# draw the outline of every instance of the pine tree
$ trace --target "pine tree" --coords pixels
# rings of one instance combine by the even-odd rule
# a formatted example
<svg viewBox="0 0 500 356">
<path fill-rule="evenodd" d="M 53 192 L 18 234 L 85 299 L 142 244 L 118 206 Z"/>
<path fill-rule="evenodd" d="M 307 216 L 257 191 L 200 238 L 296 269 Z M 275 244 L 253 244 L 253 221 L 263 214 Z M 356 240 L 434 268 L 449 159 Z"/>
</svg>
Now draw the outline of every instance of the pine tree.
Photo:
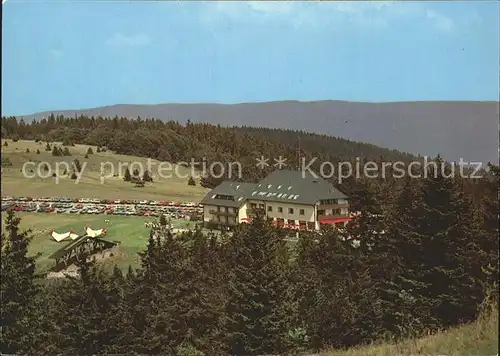
<svg viewBox="0 0 500 356">
<path fill-rule="evenodd" d="M 149 172 L 147 170 L 145 171 L 144 171 L 142 180 L 145 182 L 152 182 L 153 180 Z"/>
<path fill-rule="evenodd" d="M 68 147 L 64 147 L 64 149 L 62 153 L 63 156 L 71 156 L 71 154 Z"/>
<path fill-rule="evenodd" d="M 381 331 L 396 337 L 406 336 L 409 331 L 417 333 L 421 331 L 426 327 L 435 327 L 436 323 L 432 315 L 432 310 L 438 300 L 427 293 L 431 284 L 423 278 L 429 272 L 423 264 L 424 254 L 428 253 L 429 238 L 419 229 L 429 223 L 424 212 L 424 199 L 421 180 L 405 177 L 403 187 L 396 200 L 394 207 L 386 213 L 387 231 L 374 240 L 371 251 L 363 251 L 363 257 L 367 265 L 372 265 L 371 274 L 374 281 L 377 297 L 384 312 L 380 323 Z"/>
<path fill-rule="evenodd" d="M 52 156 L 61 156 L 61 152 L 59 148 L 58 147 L 54 145 L 52 151 Z"/>
<path fill-rule="evenodd" d="M 78 159 L 75 159 L 73 162 L 73 167 L 76 172 L 80 173 L 82 169 L 80 162 Z"/>
<path fill-rule="evenodd" d="M 63 304 L 59 322 L 59 337 L 64 340 L 61 346 L 65 354 L 97 354 L 114 342 L 121 326 L 116 319 L 111 319 L 116 317 L 114 312 L 120 298 L 120 290 L 119 283 L 110 283 L 110 277 L 97 267 L 96 263 L 90 261 L 88 254 L 81 254 L 78 258 L 77 264 L 79 277 L 69 277 L 69 283 L 66 288 L 62 289 L 60 296 Z M 113 326 L 111 320 L 115 321 Z"/>
<path fill-rule="evenodd" d="M 40 150 L 38 148 L 36 151 L 36 154 L 40 154 Z"/>
<path fill-rule="evenodd" d="M 499 197 L 500 175 L 500 167 L 488 163 L 490 173 L 480 180 L 484 188 L 484 198 L 481 202 L 481 213 L 483 224 L 484 238 L 480 240 L 481 248 L 486 252 L 487 256 L 484 261 L 485 265 L 485 269 L 491 272 L 485 282 L 485 288 L 496 290 L 498 289 L 493 286 L 498 285 L 499 268 L 498 263 L 499 237 Z"/>
<path fill-rule="evenodd" d="M 284 348 L 284 337 L 290 324 L 290 316 L 287 312 L 288 304 L 284 298 L 287 294 L 288 278 L 288 256 L 284 256 L 286 245 L 279 231 L 272 228 L 269 223 L 258 217 L 251 223 L 236 230 L 230 240 L 229 252 L 229 298 L 227 310 L 229 320 L 228 333 L 230 353 L 250 355 L 282 352 Z"/>
<path fill-rule="evenodd" d="M 89 155 L 93 154 L 93 151 L 91 147 L 89 147 L 87 151 L 87 155 Z"/>
<path fill-rule="evenodd" d="M 159 221 L 159 224 L 162 226 L 167 226 L 168 224 L 167 219 L 165 214 L 161 214 Z"/>
<path fill-rule="evenodd" d="M 483 297 L 479 283 L 482 278 L 481 267 L 485 255 L 480 246 L 481 232 L 477 213 L 474 209 L 471 199 L 464 194 L 461 180 L 457 178 L 446 178 L 451 168 L 438 157 L 436 160 L 437 164 L 436 174 L 432 174 L 429 179 L 425 180 L 424 189 L 424 211 L 427 223 L 419 228 L 428 236 L 429 246 L 424 260 L 431 272 L 422 279 L 432 284 L 432 293 L 441 301 L 433 310 L 434 315 L 445 326 L 474 320 Z"/>
<path fill-rule="evenodd" d="M 30 153 L 30 152 L 29 148 L 26 148 L 26 153 Z"/>
<path fill-rule="evenodd" d="M 447 178 L 441 173 L 449 169 L 438 157 L 436 161 L 437 168 L 428 172 L 428 178 L 421 181 L 408 178 L 391 215 L 387 234 L 382 235 L 373 251 L 374 256 L 387 256 L 375 263 L 379 270 L 391 271 L 390 278 L 386 277 L 382 288 L 384 296 L 383 300 L 392 305 L 387 308 L 387 325 L 411 325 L 414 330 L 452 325 L 471 320 L 476 316 L 477 308 L 482 299 L 480 283 L 482 276 L 480 267 L 484 254 L 478 244 L 481 232 L 476 214 L 473 209 L 472 203 L 464 194 L 457 178 Z"/>
<path fill-rule="evenodd" d="M 192 176 L 190 176 L 188 180 L 188 185 L 193 186 L 197 185 L 196 184 L 196 183 Z"/>
<path fill-rule="evenodd" d="M 9 209 L 5 222 L 5 233 L 1 233 L 1 298 L 2 302 L 1 313 L 1 352 L 13 354 L 18 351 L 22 343 L 29 340 L 28 329 L 26 327 L 27 321 L 26 319 L 29 314 L 32 300 L 38 293 L 38 288 L 35 282 L 40 276 L 35 274 L 35 257 L 28 256 L 28 246 L 31 240 L 30 231 L 20 231 L 19 226 L 20 222 L 20 218 L 15 216 L 13 211 Z"/>
<path fill-rule="evenodd" d="M 49 141 L 48 143 L 47 141 L 45 151 L 52 151 L 52 148 L 50 144 L 49 145 Z"/>
<path fill-rule="evenodd" d="M 124 181 L 128 182 L 132 181 L 132 177 L 130 173 L 130 171 L 128 167 L 126 167 L 125 170 L 124 177 Z"/>
<path fill-rule="evenodd" d="M 357 344 L 371 342 L 378 336 L 380 320 L 380 316 L 383 312 L 377 302 L 368 268 L 360 257 L 360 250 L 354 247 L 351 241 L 345 240 L 338 230 L 324 228 L 321 234 L 306 234 L 300 238 L 297 248 L 297 257 L 295 264 L 294 298 L 297 302 L 297 325 L 304 329 L 314 349 L 330 347 L 345 348 Z"/>
</svg>

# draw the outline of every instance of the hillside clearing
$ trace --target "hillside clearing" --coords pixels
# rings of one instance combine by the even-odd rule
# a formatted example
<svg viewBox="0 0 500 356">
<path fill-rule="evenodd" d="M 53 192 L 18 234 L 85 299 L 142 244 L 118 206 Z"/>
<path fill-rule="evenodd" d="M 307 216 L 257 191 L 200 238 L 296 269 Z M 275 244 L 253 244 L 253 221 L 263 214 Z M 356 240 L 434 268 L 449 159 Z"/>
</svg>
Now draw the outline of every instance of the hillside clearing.
<svg viewBox="0 0 500 356">
<path fill-rule="evenodd" d="M 123 176 L 126 165 L 134 163 L 133 167 L 148 169 L 148 158 L 115 154 L 109 151 L 96 153 L 98 147 L 85 145 L 77 145 L 68 147 L 72 156 L 52 156 L 51 152 L 45 151 L 45 143 L 23 140 L 15 142 L 11 140 L 2 140 L 2 160 L 7 159 L 12 163 L 11 167 L 2 167 L 2 196 L 63 196 L 75 198 L 124 199 L 166 200 L 173 201 L 199 201 L 209 190 L 198 185 L 190 187 L 187 183 L 191 173 L 189 168 L 166 163 L 161 166 L 159 161 L 151 160 L 150 167 L 154 182 L 146 183 L 145 187 L 136 187 L 131 183 L 123 181 Z M 70 178 L 70 174 L 63 178 L 65 164 L 71 165 L 74 159 L 78 159 L 84 167 L 82 177 L 78 182 Z M 32 174 L 37 174 L 38 166 L 42 176 L 49 175 L 48 179 L 37 176 L 33 178 L 26 178 L 21 170 L 25 162 L 34 162 L 36 166 Z M 50 171 L 46 172 L 41 168 L 41 162 L 47 162 Z M 89 146 L 94 153 L 85 158 Z M 58 181 L 50 174 L 55 172 L 59 175 Z M 101 172 L 104 172 L 105 179 L 101 180 Z M 62 143 L 56 142 L 57 146 L 62 147 Z M 3 146 L 4 142 L 8 143 L 7 147 Z M 161 172 L 158 167 L 164 167 Z M 163 174 L 163 179 L 158 173 Z M 37 149 L 41 152 L 36 154 Z"/>
</svg>

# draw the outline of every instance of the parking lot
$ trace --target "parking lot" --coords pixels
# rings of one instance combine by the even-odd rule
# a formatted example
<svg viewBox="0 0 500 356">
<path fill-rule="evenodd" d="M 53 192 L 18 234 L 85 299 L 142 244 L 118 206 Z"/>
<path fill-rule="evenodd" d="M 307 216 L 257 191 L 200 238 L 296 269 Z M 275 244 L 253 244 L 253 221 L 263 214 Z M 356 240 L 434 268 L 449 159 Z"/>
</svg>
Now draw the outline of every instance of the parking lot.
<svg viewBox="0 0 500 356">
<path fill-rule="evenodd" d="M 14 211 L 27 212 L 49 213 L 62 214 L 95 214 L 118 215 L 151 216 L 160 216 L 164 214 L 174 219 L 181 219 L 196 220 L 200 219 L 203 211 L 201 204 L 192 202 L 184 203 L 180 202 L 152 201 L 143 200 L 141 201 L 119 200 L 114 201 L 83 198 L 75 199 L 60 197 L 44 197 L 40 198 L 22 197 L 2 197 L 2 203 L 1 210 L 5 211 L 12 208 Z"/>
</svg>

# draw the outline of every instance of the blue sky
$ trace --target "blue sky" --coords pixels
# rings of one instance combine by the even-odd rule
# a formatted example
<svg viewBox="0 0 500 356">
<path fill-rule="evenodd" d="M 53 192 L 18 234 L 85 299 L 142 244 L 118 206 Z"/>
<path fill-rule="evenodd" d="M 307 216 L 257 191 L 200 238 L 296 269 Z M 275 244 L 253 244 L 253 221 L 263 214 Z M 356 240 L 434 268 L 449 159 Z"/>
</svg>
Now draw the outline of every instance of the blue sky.
<svg viewBox="0 0 500 356">
<path fill-rule="evenodd" d="M 428 100 L 498 100 L 499 82 L 499 4 L 495 2 L 332 3 L 208 2 L 201 3 L 153 2 L 20 1 L 8 0 L 3 6 L 2 73 L 2 115 L 18 115 L 57 109 L 75 109 L 124 103 L 147 104 L 174 102 L 208 102 L 229 103 L 280 100 L 322 100 L 327 99 L 374 102 Z"/>
</svg>

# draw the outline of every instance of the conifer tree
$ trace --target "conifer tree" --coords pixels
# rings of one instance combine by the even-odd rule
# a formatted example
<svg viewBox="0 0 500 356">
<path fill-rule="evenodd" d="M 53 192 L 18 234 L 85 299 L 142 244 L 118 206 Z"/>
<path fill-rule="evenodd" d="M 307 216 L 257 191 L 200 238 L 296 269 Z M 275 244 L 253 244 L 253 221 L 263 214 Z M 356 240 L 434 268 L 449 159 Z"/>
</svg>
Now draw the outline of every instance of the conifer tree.
<svg viewBox="0 0 500 356">
<path fill-rule="evenodd" d="M 402 336 L 410 330 L 417 333 L 427 326 L 433 326 L 432 307 L 439 301 L 433 296 L 429 296 L 426 292 L 430 287 L 430 283 L 423 280 L 423 276 L 428 272 L 423 265 L 424 254 L 428 253 L 428 237 L 419 228 L 429 223 L 424 214 L 422 184 L 421 180 L 405 177 L 404 184 L 392 210 L 388 211 L 386 219 L 388 229 L 375 240 L 371 251 L 363 251 L 363 256 L 365 263 L 372 266 L 371 273 L 379 301 L 384 312 L 381 322 L 381 329 L 390 335 L 398 337 Z"/>
<path fill-rule="evenodd" d="M 167 219 L 165 214 L 161 214 L 159 221 L 159 224 L 162 226 L 167 226 L 168 224 Z"/>
<path fill-rule="evenodd" d="M 52 156 L 61 156 L 61 152 L 58 147 L 54 145 L 52 151 Z"/>
<path fill-rule="evenodd" d="M 80 173 L 82 169 L 80 161 L 77 159 L 76 158 L 73 162 L 73 167 L 76 172 Z"/>
<path fill-rule="evenodd" d="M 295 298 L 298 302 L 297 314 L 311 342 L 310 347 L 316 349 L 328 347 L 346 348 L 355 344 L 370 342 L 375 339 L 379 330 L 380 316 L 382 312 L 376 300 L 367 266 L 364 265 L 358 249 L 354 247 L 351 241 L 344 239 L 339 230 L 324 228 L 321 234 L 307 235 L 300 237 L 295 268 Z"/>
<path fill-rule="evenodd" d="M 257 217 L 248 225 L 242 226 L 236 230 L 230 240 L 228 269 L 229 297 L 227 310 L 228 316 L 228 335 L 231 354 L 241 354 L 250 355 L 282 352 L 284 347 L 284 337 L 290 324 L 290 316 L 287 312 L 288 304 L 286 299 L 288 282 L 288 259 L 285 255 L 286 245 L 280 233 L 261 218 Z"/>
<path fill-rule="evenodd" d="M 145 170 L 143 174 L 143 176 L 142 180 L 145 182 L 152 182 L 153 180 L 149 172 L 150 171 Z"/>
<path fill-rule="evenodd" d="M 130 171 L 128 167 L 126 167 L 125 170 L 124 177 L 124 181 L 128 182 L 132 181 L 132 177 L 130 173 Z"/>
<path fill-rule="evenodd" d="M 1 235 L 1 298 L 2 303 L 1 312 L 1 352 L 13 354 L 18 352 L 23 341 L 29 339 L 26 319 L 29 314 L 32 300 L 37 294 L 39 290 L 35 282 L 40 276 L 35 274 L 35 257 L 28 256 L 28 246 L 31 240 L 30 231 L 19 231 L 20 218 L 15 216 L 14 211 L 8 210 L 5 222 L 5 231 Z"/>
<path fill-rule="evenodd" d="M 450 169 L 437 157 L 436 168 L 428 171 L 427 177 L 420 185 L 413 179 L 408 178 L 390 218 L 388 233 L 381 236 L 373 254 L 386 256 L 377 264 L 379 268 L 394 273 L 390 279 L 386 277 L 387 283 L 384 287 L 386 301 L 395 305 L 391 310 L 400 310 L 396 313 L 387 313 L 387 317 L 400 318 L 388 320 L 386 324 L 399 325 L 413 323 L 412 329 L 433 328 L 451 325 L 474 318 L 479 304 L 482 300 L 480 282 L 482 277 L 480 265 L 483 254 L 477 242 L 480 232 L 477 216 L 473 209 L 471 201 L 466 198 L 457 178 L 446 178 L 443 173 Z"/>
<path fill-rule="evenodd" d="M 63 156 L 71 156 L 71 154 L 68 147 L 64 147 L 64 149 L 62 153 Z"/>
</svg>

